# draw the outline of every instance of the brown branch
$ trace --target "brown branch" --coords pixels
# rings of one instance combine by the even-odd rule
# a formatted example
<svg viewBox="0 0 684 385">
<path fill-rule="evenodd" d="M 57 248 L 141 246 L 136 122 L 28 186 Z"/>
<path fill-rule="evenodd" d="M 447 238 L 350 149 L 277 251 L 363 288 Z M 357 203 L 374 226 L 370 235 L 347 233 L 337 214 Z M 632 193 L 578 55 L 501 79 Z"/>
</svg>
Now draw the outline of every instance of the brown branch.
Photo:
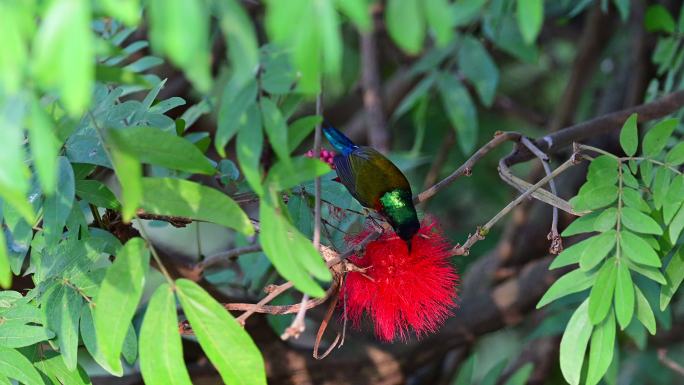
<svg viewBox="0 0 684 385">
<path fill-rule="evenodd" d="M 478 241 L 483 240 L 492 227 L 504 216 L 508 213 L 525 199 L 531 196 L 535 191 L 551 181 L 555 177 L 561 174 L 576 163 L 575 157 L 573 156 L 552 172 L 540 180 L 511 202 L 501 210 L 484 225 L 478 228 L 474 234 L 470 235 L 464 245 L 456 245 L 451 251 L 451 255 L 455 256 L 464 255 L 468 255 L 470 248 Z"/>
<path fill-rule="evenodd" d="M 383 109 L 380 88 L 381 89 L 378 63 L 378 59 L 374 26 L 370 30 L 361 32 L 360 36 L 361 76 L 361 84 L 363 91 L 363 102 L 366 113 L 366 120 L 368 127 L 368 140 L 371 146 L 383 153 L 389 152 L 389 135 Z"/>
<path fill-rule="evenodd" d="M 610 36 L 614 30 L 614 13 L 603 12 L 601 4 L 595 3 L 591 10 L 585 16 L 584 26 L 577 49 L 577 54 L 573 63 L 570 76 L 561 98 L 554 111 L 552 120 L 549 125 L 549 131 L 553 132 L 573 122 L 573 117 L 578 103 L 587 83 L 591 81 L 604 49 L 611 40 Z"/>
<path fill-rule="evenodd" d="M 413 198 L 414 203 L 421 203 L 431 198 L 444 188 L 454 182 L 455 180 L 464 175 L 468 176 L 472 173 L 472 169 L 479 160 L 498 146 L 507 141 L 518 141 L 523 136 L 519 133 L 515 132 L 498 132 L 490 141 L 475 152 L 467 161 L 451 174 L 431 187 L 422 192 Z"/>
<path fill-rule="evenodd" d="M 202 271 L 209 267 L 214 265 L 224 260 L 229 260 L 244 254 L 258 252 L 262 250 L 261 245 L 257 244 L 250 245 L 232 249 L 212 255 L 206 258 L 202 261 L 197 264 L 196 267 Z"/>
<path fill-rule="evenodd" d="M 146 213 L 144 210 L 140 209 L 137 212 L 137 217 L 140 219 L 151 220 L 155 220 L 167 222 L 173 226 L 178 228 L 183 227 L 191 223 L 192 223 L 193 219 L 185 217 L 177 216 L 169 216 L 150 213 Z"/>
<path fill-rule="evenodd" d="M 672 93 L 654 101 L 608 114 L 565 128 L 536 140 L 533 144 L 546 154 L 556 153 L 575 142 L 580 141 L 619 129 L 627 118 L 633 113 L 637 113 L 640 123 L 662 118 L 677 111 L 684 106 L 684 90 Z M 508 166 L 527 161 L 535 157 L 530 150 L 517 148 L 515 152 L 504 159 Z"/>
<path fill-rule="evenodd" d="M 681 376 L 684 376 L 684 367 L 667 356 L 667 349 L 662 348 L 658 350 L 658 358 L 660 362 L 673 371 Z"/>
</svg>

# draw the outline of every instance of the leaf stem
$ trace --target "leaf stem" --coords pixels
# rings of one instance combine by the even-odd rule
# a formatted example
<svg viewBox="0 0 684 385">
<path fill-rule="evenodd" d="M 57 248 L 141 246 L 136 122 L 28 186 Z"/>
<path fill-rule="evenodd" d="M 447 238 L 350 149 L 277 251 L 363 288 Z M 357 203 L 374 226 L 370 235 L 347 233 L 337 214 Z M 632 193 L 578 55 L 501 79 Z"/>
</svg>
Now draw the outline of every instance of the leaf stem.
<svg viewBox="0 0 684 385">
<path fill-rule="evenodd" d="M 142 237 L 146 242 L 155 261 L 158 264 L 159 270 L 166 279 L 171 286 L 175 289 L 175 283 L 172 277 L 162 262 L 162 261 L 151 241 L 148 235 L 140 218 L 136 216 L 136 219 L 138 219 L 139 226 L 139 230 Z"/>
</svg>

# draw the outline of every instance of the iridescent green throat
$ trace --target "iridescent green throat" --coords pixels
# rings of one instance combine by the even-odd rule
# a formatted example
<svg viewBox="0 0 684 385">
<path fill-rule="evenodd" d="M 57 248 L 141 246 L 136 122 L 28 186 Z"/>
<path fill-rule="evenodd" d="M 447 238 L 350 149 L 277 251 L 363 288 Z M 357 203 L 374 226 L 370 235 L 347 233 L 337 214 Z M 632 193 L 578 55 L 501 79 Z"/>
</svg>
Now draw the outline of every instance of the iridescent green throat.
<svg viewBox="0 0 684 385">
<path fill-rule="evenodd" d="M 395 189 L 382 195 L 380 199 L 381 210 L 387 218 L 397 234 L 403 239 L 408 240 L 412 238 L 414 234 L 418 231 L 420 227 L 415 208 L 413 204 L 411 192 L 403 189 Z"/>
</svg>

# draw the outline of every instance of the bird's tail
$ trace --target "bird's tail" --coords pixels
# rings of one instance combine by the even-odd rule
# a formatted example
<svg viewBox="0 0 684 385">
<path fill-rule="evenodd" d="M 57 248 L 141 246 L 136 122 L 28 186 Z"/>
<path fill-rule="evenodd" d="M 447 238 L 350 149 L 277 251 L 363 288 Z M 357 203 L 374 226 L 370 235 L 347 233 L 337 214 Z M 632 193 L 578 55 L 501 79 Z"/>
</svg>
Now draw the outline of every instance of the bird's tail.
<svg viewBox="0 0 684 385">
<path fill-rule="evenodd" d="M 341 132 L 328 123 L 329 122 L 324 121 L 322 126 L 323 132 L 327 139 L 337 152 L 347 155 L 355 149 L 359 147 L 352 142 L 352 141 Z"/>
</svg>

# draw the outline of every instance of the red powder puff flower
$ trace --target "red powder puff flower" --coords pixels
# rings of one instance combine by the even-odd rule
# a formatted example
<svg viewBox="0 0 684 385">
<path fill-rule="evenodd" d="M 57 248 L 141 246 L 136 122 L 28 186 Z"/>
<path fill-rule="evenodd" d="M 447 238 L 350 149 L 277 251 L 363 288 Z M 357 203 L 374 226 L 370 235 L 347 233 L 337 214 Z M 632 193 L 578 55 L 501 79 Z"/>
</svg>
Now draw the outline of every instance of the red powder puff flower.
<svg viewBox="0 0 684 385">
<path fill-rule="evenodd" d="M 431 332 L 435 332 L 451 313 L 457 296 L 456 289 L 459 277 L 449 260 L 449 251 L 451 247 L 434 220 L 424 219 L 419 231 L 412 240 L 410 253 L 405 242 L 391 232 L 386 232 L 379 239 L 368 244 L 362 255 L 354 255 L 349 259 L 358 267 L 367 268 L 364 273 L 356 272 L 348 273 L 343 290 L 343 295 L 346 300 L 346 316 L 354 327 L 359 328 L 364 312 L 372 319 L 377 337 L 384 341 L 393 341 L 397 335 L 401 340 L 407 340 L 411 328 L 419 338 Z M 371 232 L 369 228 L 347 239 L 349 246 L 357 245 Z"/>
</svg>

